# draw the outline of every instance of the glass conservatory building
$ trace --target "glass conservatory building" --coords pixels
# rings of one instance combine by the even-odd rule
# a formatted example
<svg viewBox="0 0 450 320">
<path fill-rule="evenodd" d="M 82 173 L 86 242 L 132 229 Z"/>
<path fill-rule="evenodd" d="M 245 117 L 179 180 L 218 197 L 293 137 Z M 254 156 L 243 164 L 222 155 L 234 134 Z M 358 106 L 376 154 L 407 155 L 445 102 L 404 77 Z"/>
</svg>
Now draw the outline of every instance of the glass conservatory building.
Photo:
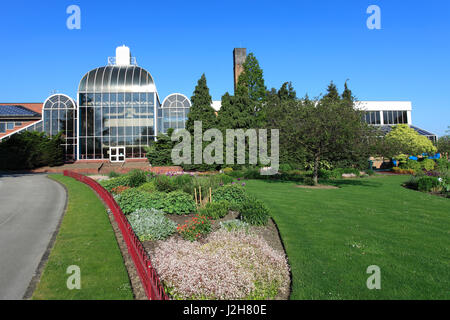
<svg viewBox="0 0 450 320">
<path fill-rule="evenodd" d="M 169 95 L 161 106 L 159 97 L 154 80 L 150 73 L 144 69 L 136 65 L 130 54 L 129 48 L 124 46 L 116 48 L 116 58 L 110 58 L 107 66 L 97 68 L 88 72 L 80 81 L 78 91 L 78 123 L 79 133 L 77 137 L 78 150 L 77 159 L 82 160 L 100 160 L 121 161 L 145 157 L 145 147 L 151 144 L 155 139 L 158 132 L 166 132 L 168 128 L 183 128 L 191 105 L 189 99 L 180 94 Z"/>
</svg>

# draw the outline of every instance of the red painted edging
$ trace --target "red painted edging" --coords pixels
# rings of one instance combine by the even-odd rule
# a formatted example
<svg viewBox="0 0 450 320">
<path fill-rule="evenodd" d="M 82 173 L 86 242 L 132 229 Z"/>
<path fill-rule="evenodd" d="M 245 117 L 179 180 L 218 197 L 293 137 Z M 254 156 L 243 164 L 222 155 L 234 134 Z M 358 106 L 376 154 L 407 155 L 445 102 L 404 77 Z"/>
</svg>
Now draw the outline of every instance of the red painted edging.
<svg viewBox="0 0 450 320">
<path fill-rule="evenodd" d="M 94 190 L 104 201 L 112 212 L 126 243 L 128 251 L 133 260 L 137 272 L 149 300 L 168 300 L 168 296 L 166 294 L 155 269 L 153 268 L 147 252 L 133 230 L 127 219 L 111 194 L 98 183 L 94 180 L 86 176 L 71 171 L 65 170 L 64 175 L 75 179 L 86 184 Z"/>
</svg>

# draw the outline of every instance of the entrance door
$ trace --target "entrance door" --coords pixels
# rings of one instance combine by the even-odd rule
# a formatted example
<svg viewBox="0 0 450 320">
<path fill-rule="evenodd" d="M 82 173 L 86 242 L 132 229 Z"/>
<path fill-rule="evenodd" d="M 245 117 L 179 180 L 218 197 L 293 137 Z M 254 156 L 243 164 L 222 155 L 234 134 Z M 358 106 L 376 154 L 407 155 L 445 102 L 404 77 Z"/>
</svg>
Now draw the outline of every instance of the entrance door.
<svg viewBox="0 0 450 320">
<path fill-rule="evenodd" d="M 124 162 L 125 160 L 125 147 L 110 147 L 109 153 L 111 162 Z"/>
</svg>

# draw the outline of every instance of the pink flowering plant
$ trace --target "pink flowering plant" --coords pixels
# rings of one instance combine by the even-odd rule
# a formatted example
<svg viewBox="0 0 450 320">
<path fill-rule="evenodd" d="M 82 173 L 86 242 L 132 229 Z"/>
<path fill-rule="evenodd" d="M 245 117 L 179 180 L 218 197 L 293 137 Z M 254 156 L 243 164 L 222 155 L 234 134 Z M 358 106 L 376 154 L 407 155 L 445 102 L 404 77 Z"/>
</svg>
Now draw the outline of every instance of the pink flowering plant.
<svg viewBox="0 0 450 320">
<path fill-rule="evenodd" d="M 203 216 L 197 214 L 191 219 L 185 221 L 185 224 L 178 225 L 177 231 L 185 240 L 194 241 L 201 237 L 201 236 L 209 233 L 211 229 L 211 218 Z"/>
<path fill-rule="evenodd" d="M 171 238 L 164 242 L 158 242 L 158 246 L 152 257 L 153 263 L 169 295 L 175 299 L 273 299 L 280 296 L 287 297 L 290 283 L 289 267 L 284 253 L 271 248 L 262 237 L 242 231 L 236 231 L 230 232 L 222 229 L 212 233 L 205 239 L 207 243 L 185 241 L 181 239 Z"/>
</svg>

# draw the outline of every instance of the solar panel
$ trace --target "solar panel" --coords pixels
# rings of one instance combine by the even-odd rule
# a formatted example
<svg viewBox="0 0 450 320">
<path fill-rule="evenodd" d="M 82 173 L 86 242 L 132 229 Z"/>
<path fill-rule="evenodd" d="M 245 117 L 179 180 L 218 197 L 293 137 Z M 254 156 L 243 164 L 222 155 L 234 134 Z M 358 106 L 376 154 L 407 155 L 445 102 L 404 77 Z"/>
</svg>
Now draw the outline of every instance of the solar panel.
<svg viewBox="0 0 450 320">
<path fill-rule="evenodd" d="M 411 126 L 411 128 L 412 128 L 421 135 L 428 136 L 434 136 L 436 135 L 432 133 L 420 128 L 415 126 Z"/>
<path fill-rule="evenodd" d="M 15 116 L 20 117 L 27 116 L 36 117 L 41 115 L 37 113 L 22 106 L 16 105 L 1 105 L 0 108 L 0 117 L 2 116 L 13 117 Z"/>
</svg>

